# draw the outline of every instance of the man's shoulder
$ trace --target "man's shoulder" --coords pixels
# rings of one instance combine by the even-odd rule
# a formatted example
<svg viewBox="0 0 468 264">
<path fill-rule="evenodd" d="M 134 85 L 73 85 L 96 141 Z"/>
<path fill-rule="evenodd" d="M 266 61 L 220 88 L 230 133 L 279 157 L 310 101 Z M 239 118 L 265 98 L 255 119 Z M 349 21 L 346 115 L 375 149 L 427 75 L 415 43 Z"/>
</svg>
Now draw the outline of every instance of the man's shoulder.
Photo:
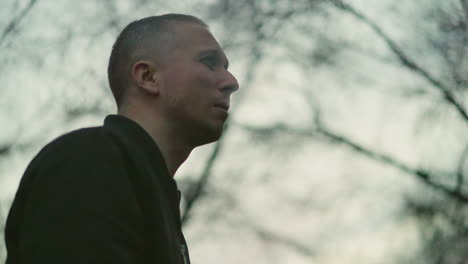
<svg viewBox="0 0 468 264">
<path fill-rule="evenodd" d="M 114 141 L 108 132 L 101 126 L 99 127 L 90 127 L 78 129 L 59 136 L 43 147 L 34 160 L 43 162 L 49 160 L 62 160 L 79 156 L 82 158 L 89 158 L 96 157 L 101 155 L 112 156 L 113 153 L 117 153 L 118 149 Z"/>
<path fill-rule="evenodd" d="M 90 127 L 82 128 L 68 132 L 59 136 L 46 145 L 46 147 L 52 147 L 62 145 L 71 145 L 96 139 L 103 136 L 103 126 L 98 126 L 96 127 Z"/>
</svg>

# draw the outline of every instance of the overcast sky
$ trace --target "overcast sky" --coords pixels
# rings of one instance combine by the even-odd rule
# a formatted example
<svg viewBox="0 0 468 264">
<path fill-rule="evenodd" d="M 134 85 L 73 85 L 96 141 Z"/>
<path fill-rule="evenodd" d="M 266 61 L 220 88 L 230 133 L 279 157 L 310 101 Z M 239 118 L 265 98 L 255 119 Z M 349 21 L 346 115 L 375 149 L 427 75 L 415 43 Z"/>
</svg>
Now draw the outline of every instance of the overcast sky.
<svg viewBox="0 0 468 264">
<path fill-rule="evenodd" d="M 410 165 L 419 166 L 437 160 L 440 170 L 452 168 L 453 164 L 452 154 L 457 151 L 465 127 L 453 126 L 456 114 L 448 112 L 441 119 L 441 125 L 417 132 L 425 124 L 421 121 L 421 111 L 439 94 L 429 91 L 427 98 L 408 100 L 401 99 L 401 90 L 427 86 L 425 82 L 395 63 L 386 45 L 366 27 L 348 15 L 338 16 L 332 12 L 330 20 L 317 21 L 317 26 L 327 26 L 334 35 L 378 56 L 347 52 L 340 53 L 336 67 L 317 67 L 304 70 L 299 63 L 279 61 L 272 53 L 255 70 L 255 79 L 245 84 L 249 58 L 229 50 L 231 70 L 239 78 L 243 96 L 234 98 L 231 120 L 233 124 L 224 138 L 224 147 L 215 167 L 209 188 L 211 194 L 197 210 L 193 221 L 185 228 L 193 263 L 288 263 L 395 263 L 391 257 L 417 249 L 417 230 L 412 220 L 401 212 L 405 193 L 412 192 L 417 184 L 413 177 L 359 155 L 347 148 L 319 138 L 281 135 L 270 141 L 254 137 L 241 126 L 267 127 L 280 123 L 296 128 L 309 128 L 313 120 L 313 114 L 302 90 L 311 91 L 320 104 L 326 125 L 364 145 L 392 155 Z M 28 148 L 16 150 L 0 161 L 0 198 L 9 201 L 16 190 L 21 175 L 30 160 L 48 141 L 69 130 L 102 123 L 105 113 L 86 115 L 71 122 L 63 119 L 63 106 L 101 100 L 108 114 L 115 112 L 109 92 L 102 88 L 106 86 L 106 67 L 109 51 L 117 32 L 113 30 L 100 31 L 101 22 L 91 27 L 89 22 L 102 16 L 102 6 L 91 1 L 46 1 L 38 2 L 18 28 L 21 32 L 17 42 L 14 37 L 6 42 L 8 54 L 1 55 L 6 62 L 0 71 L 0 125 L 3 129 L 0 143 L 15 141 L 28 143 Z M 349 2 L 379 22 L 389 35 L 404 43 L 410 38 L 404 25 L 417 13 L 414 4 L 387 1 L 358 0 Z M 118 1 L 117 15 L 121 27 L 135 18 L 168 12 L 177 12 L 201 14 L 203 5 L 192 6 L 189 1 L 160 5 L 149 3 L 137 9 L 127 1 Z M 181 182 L 197 178 L 214 145 L 198 148 L 180 169 L 176 179 Z M 293 246 L 263 238 L 258 230 L 271 231 L 311 250 L 308 255 Z M 4 28 L 15 1 L 4 0 L 6 8 L 0 9 L 0 30 Z M 231 38 L 224 31 L 229 25 L 213 24 L 213 34 L 223 40 Z M 67 29 L 72 37 L 65 52 L 53 46 L 65 43 Z M 87 34 L 79 34 L 93 30 L 97 33 L 92 39 Z M 304 46 L 315 44 L 305 36 Z M 444 145 L 432 139 L 445 138 Z M 292 30 L 288 37 L 298 37 Z M 24 6 L 27 1 L 17 1 Z M 451 126 L 450 132 L 444 126 Z"/>
</svg>

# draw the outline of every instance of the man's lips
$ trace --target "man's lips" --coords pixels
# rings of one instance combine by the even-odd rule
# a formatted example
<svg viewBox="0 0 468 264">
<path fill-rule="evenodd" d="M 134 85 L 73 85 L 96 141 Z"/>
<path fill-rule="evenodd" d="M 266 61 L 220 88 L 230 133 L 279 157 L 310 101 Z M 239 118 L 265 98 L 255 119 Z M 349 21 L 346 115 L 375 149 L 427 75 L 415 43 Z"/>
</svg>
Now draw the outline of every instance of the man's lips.
<svg viewBox="0 0 468 264">
<path fill-rule="evenodd" d="M 229 104 L 221 102 L 219 103 L 214 104 L 215 107 L 221 108 L 225 110 L 226 111 L 230 110 L 229 109 Z"/>
</svg>

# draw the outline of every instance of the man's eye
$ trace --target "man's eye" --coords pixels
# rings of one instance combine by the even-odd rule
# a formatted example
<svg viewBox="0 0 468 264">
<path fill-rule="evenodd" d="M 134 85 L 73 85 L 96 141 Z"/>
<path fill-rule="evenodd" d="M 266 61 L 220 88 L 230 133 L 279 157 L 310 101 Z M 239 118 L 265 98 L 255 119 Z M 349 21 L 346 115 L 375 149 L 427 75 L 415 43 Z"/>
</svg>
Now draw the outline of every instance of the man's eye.
<svg viewBox="0 0 468 264">
<path fill-rule="evenodd" d="M 216 60 L 213 58 L 212 58 L 208 57 L 210 58 L 205 58 L 201 60 L 202 63 L 206 65 L 206 66 L 212 70 L 214 70 L 216 64 Z"/>
</svg>

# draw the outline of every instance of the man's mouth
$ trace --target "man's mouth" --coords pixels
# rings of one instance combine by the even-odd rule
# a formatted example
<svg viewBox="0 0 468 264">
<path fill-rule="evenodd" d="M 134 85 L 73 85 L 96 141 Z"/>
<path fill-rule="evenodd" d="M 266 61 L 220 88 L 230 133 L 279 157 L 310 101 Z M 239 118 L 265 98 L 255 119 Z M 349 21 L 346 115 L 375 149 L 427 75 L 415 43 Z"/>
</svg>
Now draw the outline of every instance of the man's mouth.
<svg viewBox="0 0 468 264">
<path fill-rule="evenodd" d="M 224 109 L 226 111 L 230 110 L 229 109 L 229 105 L 225 103 L 224 103 L 220 102 L 222 103 L 217 103 L 213 106 Z"/>
</svg>

